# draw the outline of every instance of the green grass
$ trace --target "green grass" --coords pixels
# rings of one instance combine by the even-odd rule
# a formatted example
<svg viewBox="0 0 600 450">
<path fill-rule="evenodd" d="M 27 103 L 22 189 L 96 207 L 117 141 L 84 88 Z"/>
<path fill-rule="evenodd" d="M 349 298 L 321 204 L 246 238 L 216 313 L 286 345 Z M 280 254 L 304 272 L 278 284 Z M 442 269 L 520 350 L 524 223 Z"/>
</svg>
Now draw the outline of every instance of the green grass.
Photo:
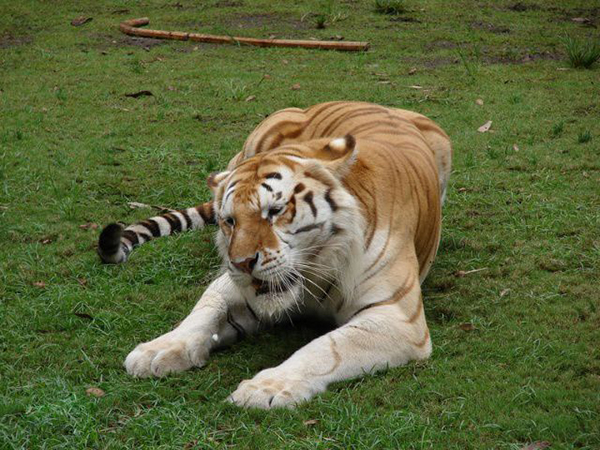
<svg viewBox="0 0 600 450">
<path fill-rule="evenodd" d="M 391 15 L 401 15 L 407 11 L 406 4 L 406 0 L 375 0 L 375 10 L 377 13 Z"/>
<path fill-rule="evenodd" d="M 564 46 L 567 53 L 569 63 L 572 68 L 583 68 L 590 69 L 600 58 L 600 39 L 596 37 L 592 39 L 578 39 L 568 36 L 564 38 Z"/>
<path fill-rule="evenodd" d="M 337 11 L 347 17 L 319 31 L 301 18 L 320 9 L 321 2 L 286 3 L 242 1 L 42 2 L 2 2 L 0 24 L 0 448 L 287 448 L 518 449 L 534 441 L 549 441 L 554 449 L 596 449 L 600 447 L 600 266 L 600 150 L 594 139 L 580 146 L 580 131 L 598 136 L 598 70 L 563 70 L 562 35 L 583 39 L 598 31 L 571 21 L 571 17 L 596 17 L 588 1 L 570 0 L 519 4 L 506 0 L 477 4 L 431 0 L 413 2 L 403 20 L 374 12 L 372 1 L 334 3 Z M 158 241 L 139 249 L 125 266 L 101 266 L 94 249 L 100 228 L 79 226 L 140 219 L 153 211 L 128 209 L 127 201 L 182 208 L 209 199 L 205 176 L 228 162 L 263 116 L 286 106 L 303 106 L 334 99 L 356 99 L 416 110 L 436 120 L 454 140 L 455 155 L 440 251 L 423 289 L 434 352 L 430 360 L 333 386 L 328 392 L 294 411 L 243 411 L 222 402 L 239 381 L 281 361 L 322 331 L 313 324 L 271 330 L 215 355 L 205 368 L 158 380 L 134 380 L 125 374 L 121 361 L 135 345 L 167 331 L 187 314 L 216 272 L 219 262 L 211 241 L 211 230 Z M 154 28 L 264 37 L 327 39 L 336 35 L 371 42 L 371 50 L 361 54 L 147 41 L 125 37 L 115 28 L 122 19 L 145 16 Z M 70 20 L 83 14 L 94 19 L 81 27 L 70 26 Z M 107 394 L 99 398 L 86 396 L 86 388 L 99 387 Z M 476 132 L 488 119 L 494 121 L 489 133 Z M 148 89 L 154 96 L 124 97 Z M 486 268 L 459 278 L 456 272 Z"/>
</svg>

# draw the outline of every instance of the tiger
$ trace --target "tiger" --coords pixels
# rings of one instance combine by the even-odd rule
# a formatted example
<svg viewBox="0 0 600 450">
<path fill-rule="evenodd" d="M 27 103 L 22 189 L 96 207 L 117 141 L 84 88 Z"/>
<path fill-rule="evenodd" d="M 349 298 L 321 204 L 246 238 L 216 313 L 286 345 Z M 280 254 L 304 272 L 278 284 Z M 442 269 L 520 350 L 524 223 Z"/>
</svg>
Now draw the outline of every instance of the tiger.
<svg viewBox="0 0 600 450">
<path fill-rule="evenodd" d="M 363 102 L 337 101 L 318 104 L 305 109 L 287 108 L 271 114 L 258 125 L 224 171 L 209 175 L 207 183 L 213 199 L 196 207 L 177 210 L 128 226 L 110 224 L 100 234 L 98 252 L 105 263 L 123 263 L 133 248 L 156 237 L 216 224 L 216 245 L 223 262 L 221 273 L 207 288 L 188 316 L 170 332 L 135 347 L 124 360 L 126 371 L 134 377 L 158 377 L 205 365 L 211 352 L 275 324 L 287 323 L 300 316 L 332 322 L 332 329 L 301 348 L 280 365 L 260 371 L 251 379 L 242 381 L 226 399 L 237 406 L 257 408 L 292 408 L 327 390 L 329 384 L 430 357 L 433 347 L 425 316 L 421 286 L 436 256 L 441 234 L 441 213 L 451 168 L 452 148 L 448 135 L 433 121 L 415 112 Z"/>
</svg>

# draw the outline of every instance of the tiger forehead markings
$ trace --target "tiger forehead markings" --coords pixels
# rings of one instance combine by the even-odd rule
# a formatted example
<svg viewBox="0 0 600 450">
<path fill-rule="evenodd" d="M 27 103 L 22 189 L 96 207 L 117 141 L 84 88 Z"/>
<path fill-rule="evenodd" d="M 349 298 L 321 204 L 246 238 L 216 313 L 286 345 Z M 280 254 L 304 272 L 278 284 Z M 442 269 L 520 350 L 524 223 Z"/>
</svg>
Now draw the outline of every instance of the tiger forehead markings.
<svg viewBox="0 0 600 450">
<path fill-rule="evenodd" d="M 101 234 L 98 252 L 105 262 L 118 263 L 126 260 L 134 247 L 157 237 L 210 224 L 218 225 L 216 243 L 224 265 L 220 276 L 208 287 L 188 317 L 173 331 L 136 347 L 125 359 L 126 371 L 135 376 L 161 376 L 204 364 L 212 351 L 273 324 L 301 315 L 333 321 L 338 327 L 304 346 L 277 367 L 261 371 L 252 380 L 243 381 L 227 400 L 244 407 L 291 407 L 325 390 L 330 383 L 429 356 L 432 348 L 420 289 L 437 253 L 441 229 L 441 209 L 448 182 L 452 152 L 448 136 L 430 119 L 413 112 L 361 102 L 329 102 L 304 109 L 292 108 L 273 113 L 250 134 L 241 152 L 232 159 L 224 171 L 210 175 L 208 182 L 214 200 L 201 205 L 157 216 L 125 228 L 112 223 Z"/>
</svg>

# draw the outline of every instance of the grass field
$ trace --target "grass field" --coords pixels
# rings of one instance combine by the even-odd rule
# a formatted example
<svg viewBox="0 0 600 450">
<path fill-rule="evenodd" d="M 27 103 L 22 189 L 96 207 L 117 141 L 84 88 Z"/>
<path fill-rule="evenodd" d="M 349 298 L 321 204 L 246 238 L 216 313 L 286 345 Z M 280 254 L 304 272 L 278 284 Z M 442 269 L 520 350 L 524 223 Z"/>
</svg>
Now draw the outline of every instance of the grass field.
<svg viewBox="0 0 600 450">
<path fill-rule="evenodd" d="M 406 1 L 403 15 L 376 14 L 374 1 L 313 2 L 146 0 L 142 2 L 0 0 L 0 448 L 120 448 L 518 449 L 535 442 L 549 442 L 553 449 L 600 449 L 600 102 L 600 69 L 569 69 L 563 44 L 565 36 L 590 41 L 600 39 L 600 4 L 588 1 Z M 155 213 L 149 209 L 130 210 L 127 201 L 173 207 L 189 207 L 210 198 L 204 181 L 208 173 L 224 166 L 259 120 L 277 109 L 338 99 L 363 100 L 419 111 L 436 120 L 454 140 L 455 159 L 438 258 L 424 286 L 425 308 L 435 349 L 430 360 L 331 387 L 328 392 L 293 411 L 244 411 L 222 402 L 241 380 L 278 363 L 321 332 L 314 324 L 271 330 L 215 355 L 205 368 L 157 380 L 134 380 L 125 373 L 121 362 L 135 345 L 166 332 L 189 312 L 220 264 L 211 242 L 212 230 L 157 241 L 136 251 L 124 266 L 101 265 L 94 249 L 101 225 L 118 219 L 128 223 Z M 364 54 L 164 42 L 126 37 L 116 29 L 121 20 L 149 15 L 150 27 L 246 36 L 367 40 L 373 47 Z M 80 15 L 94 18 L 78 28 L 69 23 Z M 91 386 L 103 390 L 101 398 L 85 393 Z M 124 97 L 148 89 L 154 96 Z M 477 129 L 491 119 L 491 129 L 483 134 Z"/>
</svg>

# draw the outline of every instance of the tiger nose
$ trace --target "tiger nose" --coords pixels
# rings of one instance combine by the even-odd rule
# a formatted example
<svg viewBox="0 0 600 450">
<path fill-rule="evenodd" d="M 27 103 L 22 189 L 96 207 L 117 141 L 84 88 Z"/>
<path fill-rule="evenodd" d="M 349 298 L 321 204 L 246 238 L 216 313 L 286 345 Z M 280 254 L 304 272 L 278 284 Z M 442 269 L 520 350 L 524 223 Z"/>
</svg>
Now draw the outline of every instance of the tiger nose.
<svg viewBox="0 0 600 450">
<path fill-rule="evenodd" d="M 240 262 L 236 262 L 232 261 L 233 265 L 240 270 L 249 274 L 251 274 L 258 260 L 259 256 L 258 252 L 257 252 L 254 257 L 248 258 Z"/>
</svg>

